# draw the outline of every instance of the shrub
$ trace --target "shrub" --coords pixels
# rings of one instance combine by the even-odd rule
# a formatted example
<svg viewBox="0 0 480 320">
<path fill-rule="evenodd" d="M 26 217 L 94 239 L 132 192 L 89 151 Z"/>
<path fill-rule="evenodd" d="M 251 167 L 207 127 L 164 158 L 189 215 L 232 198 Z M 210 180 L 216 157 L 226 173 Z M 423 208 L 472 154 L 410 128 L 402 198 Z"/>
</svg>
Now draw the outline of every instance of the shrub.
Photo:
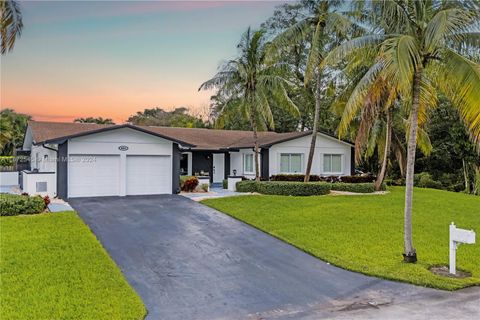
<svg viewBox="0 0 480 320">
<path fill-rule="evenodd" d="M 228 181 L 229 180 L 225 179 L 222 181 L 222 185 L 223 189 L 228 189 Z"/>
<path fill-rule="evenodd" d="M 200 188 L 201 186 L 201 188 L 204 192 L 208 192 L 209 186 L 208 184 L 201 184 Z"/>
<path fill-rule="evenodd" d="M 46 208 L 51 202 L 51 201 L 48 195 L 47 195 L 44 197 L 43 198 L 45 205 Z"/>
<path fill-rule="evenodd" d="M 236 183 L 236 190 L 239 192 L 257 192 L 257 182 L 253 180 L 243 180 Z"/>
<path fill-rule="evenodd" d="M 372 193 L 375 191 L 374 184 L 372 183 L 332 183 L 331 186 L 331 190 L 340 191 L 359 193 Z M 385 184 L 382 185 L 382 190 L 385 190 Z"/>
<path fill-rule="evenodd" d="M 0 194 L 0 215 L 5 216 L 13 216 L 21 214 L 34 214 L 43 212 L 45 209 L 45 203 L 44 199 L 40 196 L 35 196 L 31 197 L 22 195 L 4 194 Z"/>
<path fill-rule="evenodd" d="M 286 195 L 297 196 L 320 195 L 328 194 L 330 190 L 330 184 L 322 182 L 311 182 L 307 183 L 301 182 L 269 181 L 256 182 L 251 180 L 249 181 L 244 181 L 238 182 L 236 186 L 238 192 L 256 192 L 271 195 Z"/>
<path fill-rule="evenodd" d="M 184 183 L 181 183 L 181 190 L 183 191 L 190 192 L 194 191 L 197 186 L 198 186 L 199 182 L 197 178 L 198 177 L 191 176 L 193 177 L 189 177 L 182 182 Z"/>
<path fill-rule="evenodd" d="M 276 175 L 272 175 L 270 178 L 271 181 L 284 181 L 299 182 L 303 182 L 304 180 L 305 175 L 301 174 L 280 174 Z M 316 175 L 310 175 L 310 181 L 312 182 L 316 181 L 320 181 L 320 176 Z"/>
<path fill-rule="evenodd" d="M 4 167 L 13 166 L 14 164 L 14 160 L 13 156 L 0 156 L 0 167 Z"/>
<path fill-rule="evenodd" d="M 257 188 L 257 192 L 264 194 L 273 195 L 305 196 L 316 195 L 324 195 L 329 193 L 330 189 L 330 184 L 323 182 L 311 182 L 307 183 L 301 182 L 293 182 L 271 181 L 266 182 L 262 182 L 258 183 Z"/>
<path fill-rule="evenodd" d="M 423 172 L 414 175 L 414 185 L 421 188 L 427 188 L 442 189 L 443 187 L 441 182 L 437 181 L 434 180 L 431 175 L 427 172 Z"/>
<path fill-rule="evenodd" d="M 310 175 L 310 182 L 321 182 L 319 181 L 334 183 L 340 182 L 351 183 L 369 183 L 374 181 L 375 177 L 371 175 L 363 176 L 331 176 L 321 177 L 317 175 Z M 299 182 L 303 182 L 305 175 L 301 174 L 279 174 L 277 175 L 272 175 L 270 178 L 271 181 L 284 181 Z"/>
</svg>

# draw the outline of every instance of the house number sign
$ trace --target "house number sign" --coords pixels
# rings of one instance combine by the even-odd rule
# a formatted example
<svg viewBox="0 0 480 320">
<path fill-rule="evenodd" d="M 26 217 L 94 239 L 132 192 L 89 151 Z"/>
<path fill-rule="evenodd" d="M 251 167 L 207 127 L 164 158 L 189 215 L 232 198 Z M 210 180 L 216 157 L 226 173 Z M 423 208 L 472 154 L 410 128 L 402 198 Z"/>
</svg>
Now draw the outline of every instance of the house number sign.
<svg viewBox="0 0 480 320">
<path fill-rule="evenodd" d="M 122 145 L 117 148 L 121 151 L 127 151 L 129 149 L 128 146 Z"/>
</svg>

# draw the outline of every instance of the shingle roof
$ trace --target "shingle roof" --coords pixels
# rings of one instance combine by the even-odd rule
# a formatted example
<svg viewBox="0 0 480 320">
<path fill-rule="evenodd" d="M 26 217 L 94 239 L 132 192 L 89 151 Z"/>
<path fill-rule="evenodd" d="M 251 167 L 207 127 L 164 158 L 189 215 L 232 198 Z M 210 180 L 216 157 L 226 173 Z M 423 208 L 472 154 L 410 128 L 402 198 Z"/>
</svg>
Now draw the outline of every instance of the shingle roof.
<svg viewBox="0 0 480 320">
<path fill-rule="evenodd" d="M 30 121 L 28 124 L 32 132 L 34 142 L 38 144 L 57 141 L 74 137 L 118 128 L 127 127 L 166 138 L 180 143 L 187 147 L 192 147 L 192 149 L 203 150 L 238 149 L 254 147 L 253 131 L 227 130 L 223 130 L 196 128 L 160 127 L 151 126 L 119 125 L 105 125 L 85 123 L 48 122 L 42 121 Z M 306 131 L 302 132 L 279 133 L 271 132 L 258 132 L 258 138 L 259 146 L 268 147 L 277 143 L 308 135 L 311 133 Z"/>
</svg>

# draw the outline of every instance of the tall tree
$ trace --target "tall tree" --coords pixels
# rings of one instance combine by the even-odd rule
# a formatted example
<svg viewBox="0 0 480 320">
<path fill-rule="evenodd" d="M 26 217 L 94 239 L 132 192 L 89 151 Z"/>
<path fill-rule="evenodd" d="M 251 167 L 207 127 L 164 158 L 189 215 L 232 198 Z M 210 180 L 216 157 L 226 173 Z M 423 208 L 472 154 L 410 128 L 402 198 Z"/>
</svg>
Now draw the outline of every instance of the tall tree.
<svg viewBox="0 0 480 320">
<path fill-rule="evenodd" d="M 364 98 L 369 88 L 379 76 L 384 77 L 397 91 L 402 101 L 409 101 L 409 107 L 406 182 L 404 218 L 404 261 L 415 262 L 417 258 L 412 235 L 412 211 L 414 170 L 418 125 L 426 122 L 427 111 L 437 105 L 437 92 L 441 91 L 451 100 L 467 127 L 474 141 L 478 142 L 480 138 L 480 109 L 477 104 L 480 99 L 480 69 L 479 64 L 468 58 L 473 55 L 478 56 L 480 49 L 478 20 L 480 9 L 476 1 L 468 1 L 404 0 L 400 1 L 362 1 L 364 22 L 372 27 L 372 34 L 355 38 L 342 44 L 330 52 L 323 62 L 324 65 L 351 58 L 352 54 L 362 50 L 366 52 L 375 52 L 376 59 L 367 73 L 358 83 L 348 101 L 342 118 L 341 128 L 344 132 L 351 119 L 363 105 Z"/>
<path fill-rule="evenodd" d="M 84 118 L 76 118 L 74 121 L 74 122 L 79 123 L 90 123 L 103 124 L 107 124 L 114 125 L 115 124 L 111 118 L 93 117 L 88 117 Z"/>
<path fill-rule="evenodd" d="M 27 127 L 28 121 L 31 120 L 31 116 L 15 112 L 13 109 L 6 108 L 0 111 L 1 138 L 2 142 L 2 155 L 15 155 L 16 149 L 22 146 L 25 132 Z"/>
<path fill-rule="evenodd" d="M 22 16 L 19 4 L 17 1 L 11 0 L 0 0 L 0 16 L 1 21 L 0 25 L 1 47 L 1 54 L 3 55 L 12 50 L 17 38 L 20 37 L 23 27 Z"/>
<path fill-rule="evenodd" d="M 352 25 L 348 18 L 337 11 L 341 1 L 303 1 L 309 8 L 309 14 L 303 19 L 288 28 L 274 39 L 273 42 L 276 48 L 288 48 L 309 39 L 309 47 L 308 56 L 305 68 L 304 82 L 306 86 L 314 77 L 316 83 L 315 94 L 315 110 L 314 114 L 312 136 L 305 174 L 305 182 L 309 181 L 316 143 L 316 139 L 319 128 L 319 122 L 321 107 L 321 101 L 324 95 L 326 79 L 326 75 L 324 71 L 319 69 L 318 67 L 323 58 L 332 47 L 338 38 L 347 33 L 350 29 Z"/>
<path fill-rule="evenodd" d="M 181 127 L 194 128 L 204 128 L 205 124 L 203 120 L 192 115 L 188 113 L 189 109 L 184 107 L 178 107 L 171 111 L 167 111 L 163 109 L 156 107 L 158 108 L 146 109 L 142 112 L 138 112 L 134 115 L 130 116 L 127 120 L 127 122 L 137 125 L 152 126 Z"/>
<path fill-rule="evenodd" d="M 280 65 L 267 61 L 266 54 L 267 43 L 264 38 L 265 30 L 252 31 L 249 27 L 242 37 L 238 47 L 240 52 L 237 58 L 226 63 L 214 77 L 201 85 L 199 90 L 216 88 L 223 92 L 229 98 L 220 112 L 222 114 L 230 113 L 234 110 L 249 119 L 251 130 L 253 131 L 255 158 L 255 180 L 260 181 L 259 166 L 259 156 L 258 131 L 274 127 L 274 123 L 271 106 L 271 100 L 276 101 L 276 105 L 284 108 L 294 114 L 298 114 L 298 109 L 288 95 L 285 87 L 287 83 L 284 76 L 286 70 Z"/>
</svg>

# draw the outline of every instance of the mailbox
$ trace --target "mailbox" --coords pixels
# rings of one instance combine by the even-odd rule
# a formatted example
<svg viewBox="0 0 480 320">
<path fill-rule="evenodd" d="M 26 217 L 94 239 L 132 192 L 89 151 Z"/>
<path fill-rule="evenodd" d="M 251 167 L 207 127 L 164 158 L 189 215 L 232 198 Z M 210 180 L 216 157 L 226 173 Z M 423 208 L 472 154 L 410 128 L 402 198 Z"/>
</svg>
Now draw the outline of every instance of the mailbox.
<svg viewBox="0 0 480 320">
<path fill-rule="evenodd" d="M 475 233 L 473 230 L 469 230 L 459 229 L 454 226 L 456 225 L 452 225 L 453 227 L 451 230 L 451 239 L 456 242 L 468 244 L 474 244 L 475 242 Z"/>
<path fill-rule="evenodd" d="M 456 250 L 460 244 L 475 244 L 475 231 L 471 230 L 460 229 L 456 227 L 453 221 L 450 226 L 450 243 L 449 250 L 450 248 L 449 271 L 452 274 L 456 274 Z"/>
</svg>

